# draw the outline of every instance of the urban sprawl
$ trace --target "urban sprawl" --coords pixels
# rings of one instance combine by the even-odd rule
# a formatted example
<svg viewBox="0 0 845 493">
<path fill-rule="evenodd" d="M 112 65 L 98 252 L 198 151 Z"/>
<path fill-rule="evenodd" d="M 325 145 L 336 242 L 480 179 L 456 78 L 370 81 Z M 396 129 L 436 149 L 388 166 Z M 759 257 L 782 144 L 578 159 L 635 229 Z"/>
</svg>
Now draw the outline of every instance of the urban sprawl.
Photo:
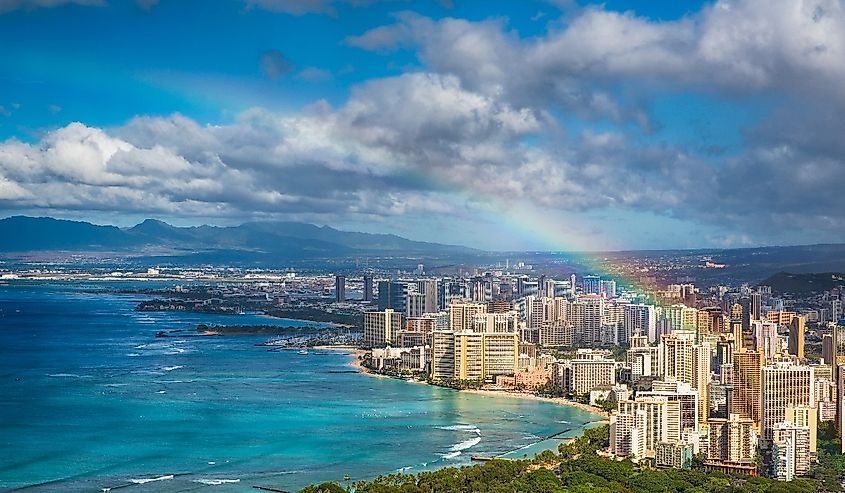
<svg viewBox="0 0 845 493">
<path fill-rule="evenodd" d="M 363 278 L 363 299 L 377 304 L 377 309 L 363 313 L 363 345 L 370 350 L 366 364 L 377 371 L 397 375 L 414 374 L 432 383 L 460 388 L 509 389 L 561 396 L 609 410 L 610 436 L 608 455 L 665 468 L 689 468 L 696 458 L 705 469 L 765 476 L 787 481 L 808 473 L 816 460 L 818 424 L 832 421 L 842 433 L 845 380 L 845 321 L 841 323 L 843 288 L 831 290 L 808 301 L 774 296 L 768 286 L 729 288 L 721 285 L 702 292 L 692 284 L 673 284 L 661 289 L 619 289 L 616 281 L 591 275 L 560 280 L 522 276 L 511 277 L 499 274 L 467 279 L 378 280 Z M 336 302 L 344 302 L 345 277 L 336 276 Z"/>
</svg>

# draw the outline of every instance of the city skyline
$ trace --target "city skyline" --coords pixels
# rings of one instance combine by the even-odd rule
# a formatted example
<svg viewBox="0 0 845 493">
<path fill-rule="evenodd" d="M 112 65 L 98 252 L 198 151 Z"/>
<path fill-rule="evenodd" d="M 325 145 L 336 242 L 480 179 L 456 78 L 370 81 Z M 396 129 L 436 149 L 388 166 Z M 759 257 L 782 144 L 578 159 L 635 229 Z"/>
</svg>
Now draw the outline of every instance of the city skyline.
<svg viewBox="0 0 845 493">
<path fill-rule="evenodd" d="M 845 166 L 837 136 L 845 127 L 841 113 L 845 11 L 840 1 L 770 3 L 754 0 L 668 4 L 545 2 L 391 2 L 260 0 L 207 3 L 162 1 L 133 2 L 20 0 L 0 2 L 0 42 L 10 47 L 0 65 L 0 214 L 49 216 L 128 226 L 150 216 L 179 225 L 230 225 L 252 220 L 289 220 L 329 225 L 343 230 L 394 233 L 411 239 L 502 250 L 593 251 L 804 244 L 841 241 L 844 218 L 838 199 Z"/>
</svg>

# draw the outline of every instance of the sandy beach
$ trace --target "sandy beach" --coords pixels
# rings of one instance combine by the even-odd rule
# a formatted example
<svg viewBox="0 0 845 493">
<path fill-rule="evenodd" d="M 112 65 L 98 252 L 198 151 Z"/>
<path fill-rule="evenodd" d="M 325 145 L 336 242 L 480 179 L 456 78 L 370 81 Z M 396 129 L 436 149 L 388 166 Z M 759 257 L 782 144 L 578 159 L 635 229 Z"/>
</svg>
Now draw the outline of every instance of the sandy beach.
<svg viewBox="0 0 845 493">
<path fill-rule="evenodd" d="M 362 373 L 372 376 L 382 378 L 391 378 L 391 377 L 372 372 L 367 368 L 362 365 L 362 357 L 368 352 L 354 346 L 342 345 L 338 345 L 330 346 L 327 345 L 323 346 L 314 346 L 313 349 L 320 350 L 326 350 L 342 352 L 349 354 L 353 357 L 349 364 L 349 366 Z"/>
<path fill-rule="evenodd" d="M 563 398 L 546 397 L 524 392 L 512 391 L 500 389 L 464 389 L 458 391 L 484 395 L 540 401 L 577 408 L 581 410 L 601 417 L 605 420 L 609 419 L 609 414 L 603 410 L 594 406 L 573 401 Z M 382 378 L 392 378 L 392 377 L 373 372 L 363 366 L 361 358 L 367 351 L 359 349 L 353 346 L 315 346 L 314 349 L 339 351 L 348 353 L 354 357 L 349 365 L 362 373 L 372 376 Z M 420 381 L 411 381 L 414 383 L 427 383 Z"/>
<path fill-rule="evenodd" d="M 591 413 L 600 416 L 606 420 L 609 418 L 609 414 L 601 409 L 590 405 L 572 401 L 565 398 L 557 398 L 540 396 L 533 394 L 522 392 L 494 389 L 466 389 L 460 391 L 483 395 L 487 395 L 512 398 L 526 399 L 547 402 L 577 408 L 583 411 Z"/>
</svg>

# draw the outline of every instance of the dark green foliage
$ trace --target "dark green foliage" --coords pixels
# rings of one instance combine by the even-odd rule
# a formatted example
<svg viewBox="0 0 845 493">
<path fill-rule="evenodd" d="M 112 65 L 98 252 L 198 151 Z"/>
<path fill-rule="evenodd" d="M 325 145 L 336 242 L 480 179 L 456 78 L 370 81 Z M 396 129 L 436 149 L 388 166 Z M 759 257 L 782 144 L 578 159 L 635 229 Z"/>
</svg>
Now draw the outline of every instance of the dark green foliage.
<svg viewBox="0 0 845 493">
<path fill-rule="evenodd" d="M 819 463 L 812 472 L 811 476 L 822 483 L 824 489 L 828 491 L 841 491 L 841 487 L 839 484 L 839 478 L 845 474 L 845 455 L 840 453 L 841 447 L 841 442 L 837 434 L 833 422 L 820 422 L 818 429 L 818 455 Z"/>
<path fill-rule="evenodd" d="M 841 473 L 845 457 L 839 454 L 834 432 L 820 426 L 819 454 L 823 461 L 814 472 L 814 478 L 780 482 L 765 478 L 723 474 L 718 472 L 709 473 L 699 470 L 657 470 L 635 464 L 627 460 L 617 461 L 601 457 L 595 452 L 608 444 L 608 426 L 585 429 L 583 436 L 559 447 L 559 455 L 549 451 L 541 453 L 532 460 L 507 461 L 497 460 L 477 465 L 421 473 L 415 476 L 397 474 L 379 477 L 372 481 L 356 483 L 353 490 L 357 493 L 619 493 L 811 493 L 826 491 L 840 491 L 836 480 Z M 319 486 L 306 488 L 303 493 L 339 493 L 344 490 L 332 483 L 325 483 Z"/>
<path fill-rule="evenodd" d="M 346 493 L 347 490 L 336 483 L 327 482 L 317 485 L 312 485 L 305 488 L 300 493 Z"/>
<path fill-rule="evenodd" d="M 611 412 L 617 408 L 617 401 L 614 399 L 605 400 L 601 399 L 595 402 L 596 407 L 601 409 L 606 412 Z"/>
</svg>

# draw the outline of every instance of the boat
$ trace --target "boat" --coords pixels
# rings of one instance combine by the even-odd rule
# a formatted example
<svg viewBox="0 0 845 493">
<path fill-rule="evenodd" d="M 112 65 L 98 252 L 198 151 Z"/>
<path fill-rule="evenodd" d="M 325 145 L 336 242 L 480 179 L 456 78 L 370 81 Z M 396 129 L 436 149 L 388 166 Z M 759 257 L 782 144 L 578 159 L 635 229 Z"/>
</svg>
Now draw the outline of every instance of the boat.
<svg viewBox="0 0 845 493">
<path fill-rule="evenodd" d="M 309 352 L 305 349 L 302 349 L 298 351 L 298 354 L 303 355 L 307 355 L 308 353 Z"/>
</svg>

